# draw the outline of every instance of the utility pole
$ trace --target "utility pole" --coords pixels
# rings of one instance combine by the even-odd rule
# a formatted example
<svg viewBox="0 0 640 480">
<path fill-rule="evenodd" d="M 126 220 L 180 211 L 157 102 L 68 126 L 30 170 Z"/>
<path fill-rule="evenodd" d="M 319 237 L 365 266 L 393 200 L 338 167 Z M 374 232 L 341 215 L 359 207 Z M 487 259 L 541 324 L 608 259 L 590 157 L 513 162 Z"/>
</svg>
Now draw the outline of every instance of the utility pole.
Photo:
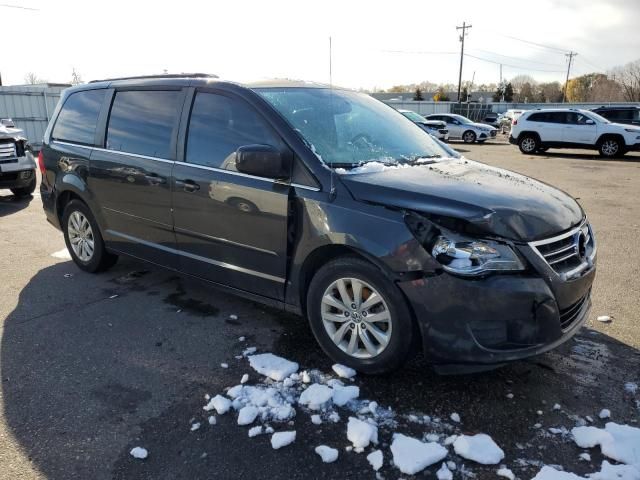
<svg viewBox="0 0 640 480">
<path fill-rule="evenodd" d="M 461 89 L 461 83 L 463 63 L 464 53 L 464 45 L 465 37 L 467 34 L 466 30 L 472 28 L 472 25 L 466 25 L 466 22 L 463 22 L 463 26 L 459 27 L 458 25 L 455 30 L 462 30 L 462 33 L 459 38 L 461 43 L 460 69 L 459 70 L 459 79 L 457 95 L 458 99 L 458 103 L 461 103 L 461 97 L 460 99 Z"/>
<path fill-rule="evenodd" d="M 564 55 L 568 58 L 568 64 L 566 80 L 565 85 L 563 92 L 563 99 L 562 103 L 565 103 L 566 100 L 568 83 L 572 61 L 573 57 L 577 56 L 579 54 L 572 51 L 569 53 Z"/>
</svg>

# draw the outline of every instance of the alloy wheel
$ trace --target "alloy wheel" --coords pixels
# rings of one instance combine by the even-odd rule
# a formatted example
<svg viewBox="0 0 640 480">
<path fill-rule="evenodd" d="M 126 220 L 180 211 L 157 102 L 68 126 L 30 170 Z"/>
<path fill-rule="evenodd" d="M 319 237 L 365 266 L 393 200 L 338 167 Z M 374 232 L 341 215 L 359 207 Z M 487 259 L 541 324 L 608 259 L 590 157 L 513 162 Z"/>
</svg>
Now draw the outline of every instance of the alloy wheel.
<svg viewBox="0 0 640 480">
<path fill-rule="evenodd" d="M 536 147 L 536 142 L 533 138 L 529 137 L 523 139 L 521 143 L 522 150 L 529 153 L 534 151 Z"/>
<path fill-rule="evenodd" d="M 375 357 L 384 351 L 391 339 L 393 323 L 390 310 L 381 294 L 367 282 L 356 278 L 342 278 L 335 281 L 326 289 L 321 301 L 321 316 L 324 327 L 329 337 L 335 345 L 349 356 L 360 359 L 367 359 Z"/>
<path fill-rule="evenodd" d="M 618 142 L 614 140 L 605 140 L 602 145 L 601 147 L 602 153 L 606 156 L 613 156 L 618 153 L 619 147 Z"/>
<path fill-rule="evenodd" d="M 67 228 L 69 242 L 76 256 L 83 262 L 89 262 L 93 256 L 94 252 L 95 241 L 90 222 L 85 215 L 78 211 L 74 211 L 69 217 Z"/>
<path fill-rule="evenodd" d="M 474 133 L 469 131 L 465 133 L 463 139 L 465 143 L 473 143 L 475 140 L 475 135 Z"/>
</svg>

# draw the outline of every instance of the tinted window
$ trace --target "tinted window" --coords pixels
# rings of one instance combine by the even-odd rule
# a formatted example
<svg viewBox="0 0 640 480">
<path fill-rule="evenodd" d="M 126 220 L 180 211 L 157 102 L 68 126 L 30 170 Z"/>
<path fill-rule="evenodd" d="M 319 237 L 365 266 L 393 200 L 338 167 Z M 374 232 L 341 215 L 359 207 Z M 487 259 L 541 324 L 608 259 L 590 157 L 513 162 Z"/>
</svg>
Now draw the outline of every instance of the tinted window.
<svg viewBox="0 0 640 480">
<path fill-rule="evenodd" d="M 529 116 L 527 120 L 529 121 L 536 122 L 546 122 L 547 120 L 547 114 L 545 113 L 534 113 Z"/>
<path fill-rule="evenodd" d="M 581 113 L 576 112 L 566 113 L 567 123 L 572 124 L 583 125 L 587 125 L 587 120 L 591 120 L 590 118 L 585 115 Z"/>
<path fill-rule="evenodd" d="M 241 146 L 253 144 L 271 145 L 277 147 L 280 143 L 259 115 L 249 106 L 240 100 L 216 94 L 206 93 L 197 93 L 192 109 L 187 138 L 186 161 L 190 163 L 219 168 L 235 170 L 235 152 Z"/>
<path fill-rule="evenodd" d="M 107 133 L 107 149 L 163 158 L 174 158 L 170 148 L 173 129 L 177 116 L 180 91 L 122 91 L 116 93 L 111 111 Z"/>
<path fill-rule="evenodd" d="M 59 115 L 52 133 L 53 139 L 90 145 L 94 145 L 94 140 L 97 121 L 106 90 L 101 89 L 99 90 L 90 90 L 77 92 L 70 95 L 65 102 Z"/>
<path fill-rule="evenodd" d="M 567 112 L 549 112 L 546 121 L 552 123 L 566 123 Z"/>
</svg>

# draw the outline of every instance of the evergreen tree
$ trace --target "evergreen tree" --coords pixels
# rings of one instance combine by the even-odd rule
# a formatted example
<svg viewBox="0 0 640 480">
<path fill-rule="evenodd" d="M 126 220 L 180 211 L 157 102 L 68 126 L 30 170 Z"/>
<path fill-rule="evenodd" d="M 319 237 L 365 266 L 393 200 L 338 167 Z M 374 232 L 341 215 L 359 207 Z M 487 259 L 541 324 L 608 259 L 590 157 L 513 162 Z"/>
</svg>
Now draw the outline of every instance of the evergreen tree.
<svg viewBox="0 0 640 480">
<path fill-rule="evenodd" d="M 424 100 L 421 89 L 418 86 L 415 91 L 415 92 L 413 100 L 416 101 L 422 101 Z"/>
</svg>

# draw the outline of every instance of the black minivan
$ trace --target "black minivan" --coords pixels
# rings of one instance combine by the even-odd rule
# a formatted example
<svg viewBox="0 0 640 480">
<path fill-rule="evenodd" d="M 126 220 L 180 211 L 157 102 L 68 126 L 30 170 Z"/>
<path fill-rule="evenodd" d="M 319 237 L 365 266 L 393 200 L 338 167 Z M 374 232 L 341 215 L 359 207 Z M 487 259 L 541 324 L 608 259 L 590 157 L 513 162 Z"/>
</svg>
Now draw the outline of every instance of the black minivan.
<svg viewBox="0 0 640 480">
<path fill-rule="evenodd" d="M 204 75 L 166 76 L 102 80 L 65 90 L 46 132 L 38 163 L 42 174 L 41 196 L 48 221 L 61 230 L 74 262 L 85 271 L 96 272 L 114 265 L 118 255 L 130 256 L 211 282 L 223 289 L 306 317 L 319 344 L 332 359 L 366 373 L 381 373 L 397 368 L 418 349 L 440 369 L 480 369 L 548 351 L 577 333 L 590 312 L 590 293 L 595 274 L 596 242 L 584 212 L 572 197 L 548 185 L 517 174 L 451 155 L 425 132 L 397 111 L 365 94 L 306 82 L 276 81 L 243 86 Z"/>
</svg>

